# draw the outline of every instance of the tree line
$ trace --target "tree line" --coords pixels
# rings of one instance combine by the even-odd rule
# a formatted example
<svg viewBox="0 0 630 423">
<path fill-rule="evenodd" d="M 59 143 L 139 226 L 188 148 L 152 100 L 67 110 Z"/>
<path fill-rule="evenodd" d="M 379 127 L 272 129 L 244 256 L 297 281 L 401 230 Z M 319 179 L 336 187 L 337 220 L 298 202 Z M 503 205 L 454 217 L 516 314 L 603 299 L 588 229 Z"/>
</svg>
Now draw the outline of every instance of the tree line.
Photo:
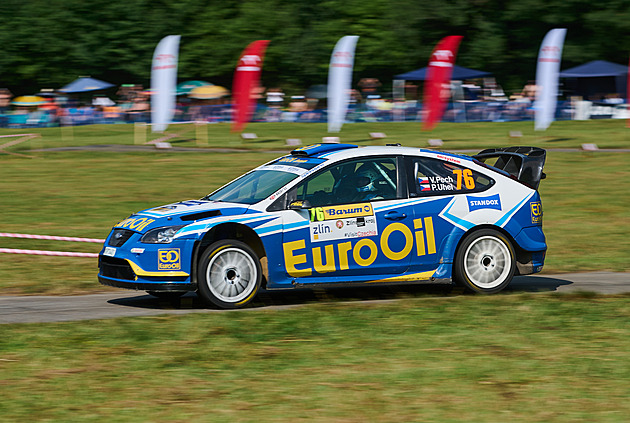
<svg viewBox="0 0 630 423">
<path fill-rule="evenodd" d="M 271 40 L 264 63 L 263 86 L 282 87 L 288 93 L 326 82 L 330 54 L 337 40 L 344 35 L 360 35 L 355 58 L 354 83 L 363 77 L 376 77 L 388 86 L 394 75 L 425 66 L 436 43 L 446 35 L 464 35 L 457 60 L 458 65 L 492 72 L 506 90 L 519 90 L 527 81 L 535 78 L 536 59 L 541 41 L 549 29 L 563 27 L 568 29 L 562 60 L 562 69 L 598 59 L 626 64 L 630 50 L 630 2 L 623 0 L 487 0 L 271 0 L 90 0 L 1 0 L 0 5 L 0 87 L 9 87 L 15 94 L 31 94 L 42 88 L 59 88 L 80 76 L 93 76 L 116 84 L 139 83 L 149 86 L 152 52 L 162 36 L 181 34 L 178 80 L 199 79 L 230 87 L 236 62 L 244 47 L 258 38 Z"/>
</svg>

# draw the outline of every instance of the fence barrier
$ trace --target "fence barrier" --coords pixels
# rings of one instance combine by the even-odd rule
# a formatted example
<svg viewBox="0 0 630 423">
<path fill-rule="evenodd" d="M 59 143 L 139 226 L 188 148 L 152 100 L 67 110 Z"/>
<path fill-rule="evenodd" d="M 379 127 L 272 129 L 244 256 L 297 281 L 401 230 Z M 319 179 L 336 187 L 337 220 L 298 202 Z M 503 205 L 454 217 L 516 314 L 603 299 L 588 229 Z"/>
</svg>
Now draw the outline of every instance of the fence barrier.
<svg viewBox="0 0 630 423">
<path fill-rule="evenodd" d="M 99 258 L 97 253 L 70 252 L 56 251 L 36 250 L 20 249 L 0 248 L 0 253 L 15 254 L 37 255 L 52 256 L 80 257 Z M 7 233 L 0 233 L 0 237 L 14 238 L 33 239 L 45 240 L 64 241 L 77 242 L 98 243 L 102 244 L 106 240 L 102 239 L 85 238 L 75 237 L 67 237 L 29 234 Z"/>
<path fill-rule="evenodd" d="M 16 249 L 0 248 L 0 253 L 19 254 L 35 255 L 56 256 L 81 257 L 99 258 L 97 253 L 65 252 L 59 251 L 31 250 L 21 249 Z"/>
<path fill-rule="evenodd" d="M 75 237 L 64 237 L 56 236 L 38 235 L 28 234 L 6 233 L 0 233 L 0 237 L 19 238 L 30 239 L 53 240 L 60 241 L 81 242 L 100 243 L 104 243 L 104 239 L 83 238 Z"/>
</svg>

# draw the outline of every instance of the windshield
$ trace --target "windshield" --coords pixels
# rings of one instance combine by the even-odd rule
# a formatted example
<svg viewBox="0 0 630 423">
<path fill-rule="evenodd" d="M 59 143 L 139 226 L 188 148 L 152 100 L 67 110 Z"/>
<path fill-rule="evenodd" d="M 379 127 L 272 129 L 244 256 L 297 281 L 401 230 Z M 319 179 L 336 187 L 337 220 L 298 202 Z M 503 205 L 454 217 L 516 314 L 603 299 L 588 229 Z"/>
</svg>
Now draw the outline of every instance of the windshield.
<svg viewBox="0 0 630 423">
<path fill-rule="evenodd" d="M 204 200 L 230 202 L 246 204 L 254 204 L 268 197 L 282 187 L 294 179 L 298 177 L 298 174 L 275 170 L 255 170 L 241 177 L 202 199 Z"/>
</svg>

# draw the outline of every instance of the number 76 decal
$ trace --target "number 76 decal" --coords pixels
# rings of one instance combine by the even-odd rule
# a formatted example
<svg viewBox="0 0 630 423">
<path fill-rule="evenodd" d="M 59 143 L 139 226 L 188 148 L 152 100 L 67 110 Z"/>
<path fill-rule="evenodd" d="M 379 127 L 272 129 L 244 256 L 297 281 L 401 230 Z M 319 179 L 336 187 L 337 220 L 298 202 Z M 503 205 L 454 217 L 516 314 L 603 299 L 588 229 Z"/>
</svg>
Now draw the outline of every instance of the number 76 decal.
<svg viewBox="0 0 630 423">
<path fill-rule="evenodd" d="M 469 169 L 454 169 L 452 173 L 456 175 L 456 189 L 461 191 L 462 187 L 462 178 L 466 188 L 470 190 L 475 188 L 475 182 L 472 176 L 472 171 Z"/>
</svg>

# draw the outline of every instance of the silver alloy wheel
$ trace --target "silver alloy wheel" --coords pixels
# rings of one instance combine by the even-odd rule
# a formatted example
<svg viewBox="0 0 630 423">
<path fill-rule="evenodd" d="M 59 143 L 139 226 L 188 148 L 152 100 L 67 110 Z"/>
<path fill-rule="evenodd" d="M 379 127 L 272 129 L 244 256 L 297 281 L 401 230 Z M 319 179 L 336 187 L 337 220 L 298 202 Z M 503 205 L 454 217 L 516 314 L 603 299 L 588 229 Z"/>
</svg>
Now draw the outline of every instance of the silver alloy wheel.
<svg viewBox="0 0 630 423">
<path fill-rule="evenodd" d="M 480 288 L 485 289 L 491 289 L 500 285 L 509 277 L 512 265 L 512 258 L 508 246 L 499 238 L 492 236 L 483 236 L 476 239 L 469 245 L 464 254 L 464 270 L 471 283 Z"/>
<path fill-rule="evenodd" d="M 230 247 L 221 250 L 214 255 L 206 268 L 206 282 L 209 289 L 216 298 L 227 303 L 236 303 L 245 299 L 249 296 L 256 287 L 257 276 L 257 268 L 251 256 L 239 248 Z"/>
</svg>

